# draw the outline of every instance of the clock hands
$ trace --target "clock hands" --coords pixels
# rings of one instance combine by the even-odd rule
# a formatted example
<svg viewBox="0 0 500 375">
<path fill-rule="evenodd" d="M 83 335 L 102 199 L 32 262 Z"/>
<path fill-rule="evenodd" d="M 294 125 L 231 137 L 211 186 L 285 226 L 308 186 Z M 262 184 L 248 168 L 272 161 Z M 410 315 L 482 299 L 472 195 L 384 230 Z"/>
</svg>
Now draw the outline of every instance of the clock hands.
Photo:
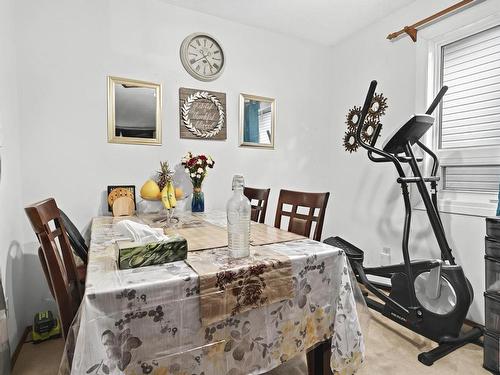
<svg viewBox="0 0 500 375">
<path fill-rule="evenodd" d="M 208 59 L 207 55 L 204 55 L 203 52 L 201 52 L 205 58 L 205 59 L 209 65 L 209 66 L 212 72 L 213 67 L 209 60 Z"/>
<path fill-rule="evenodd" d="M 193 61 L 192 64 L 193 64 L 205 58 L 205 57 L 202 52 L 202 57 L 197 59 L 198 60 Z"/>
<path fill-rule="evenodd" d="M 209 66 L 211 72 L 212 72 L 214 68 L 212 64 L 210 62 L 207 55 L 204 54 L 203 50 L 199 49 L 198 51 L 202 56 L 191 63 L 191 65 L 192 65 L 201 60 L 204 59 Z"/>
</svg>

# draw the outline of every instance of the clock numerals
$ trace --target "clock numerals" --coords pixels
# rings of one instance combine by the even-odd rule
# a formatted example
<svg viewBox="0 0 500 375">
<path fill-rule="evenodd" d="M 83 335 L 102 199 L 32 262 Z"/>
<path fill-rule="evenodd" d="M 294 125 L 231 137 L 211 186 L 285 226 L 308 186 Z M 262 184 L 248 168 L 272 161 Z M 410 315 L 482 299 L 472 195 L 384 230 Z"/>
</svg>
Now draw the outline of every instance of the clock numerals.
<svg viewBox="0 0 500 375">
<path fill-rule="evenodd" d="M 199 34 L 184 41 L 183 58 L 183 63 L 186 69 L 196 78 L 210 80 L 216 79 L 222 70 L 224 63 L 223 53 L 221 47 L 214 39 L 209 36 Z"/>
</svg>

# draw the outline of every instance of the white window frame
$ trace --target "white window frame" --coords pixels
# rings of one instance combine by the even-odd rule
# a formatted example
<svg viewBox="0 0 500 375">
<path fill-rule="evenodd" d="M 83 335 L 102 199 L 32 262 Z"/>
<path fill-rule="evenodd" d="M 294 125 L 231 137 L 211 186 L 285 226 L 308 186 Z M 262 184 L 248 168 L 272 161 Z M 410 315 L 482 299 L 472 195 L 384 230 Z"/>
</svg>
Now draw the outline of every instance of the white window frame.
<svg viewBox="0 0 500 375">
<path fill-rule="evenodd" d="M 425 52 L 426 62 L 423 61 L 423 53 L 417 54 L 417 83 L 419 77 L 424 78 L 425 74 L 420 73 L 427 71 L 426 84 L 419 88 L 425 90 L 423 103 L 428 105 L 424 108 L 417 108 L 422 112 L 426 109 L 441 88 L 441 65 L 442 61 L 441 52 L 443 46 L 496 26 L 500 25 L 500 12 L 461 27 L 449 23 L 440 29 L 436 36 L 436 31 L 424 34 L 424 42 L 420 45 Z M 462 149 L 439 149 L 440 115 L 439 107 L 432 113 L 436 120 L 431 132 L 426 135 L 424 142 L 435 151 L 440 163 L 440 175 L 443 167 L 461 165 L 500 165 L 500 146 L 490 146 Z M 495 215 L 498 199 L 498 193 L 492 192 L 464 191 L 443 190 L 443 179 L 439 183 L 438 200 L 439 211 L 447 213 L 486 217 Z M 432 160 L 426 158 L 424 168 L 427 175 L 430 171 Z M 418 209 L 425 209 L 420 201 L 414 208 Z M 418 69 L 420 63 L 427 65 L 424 69 Z"/>
</svg>

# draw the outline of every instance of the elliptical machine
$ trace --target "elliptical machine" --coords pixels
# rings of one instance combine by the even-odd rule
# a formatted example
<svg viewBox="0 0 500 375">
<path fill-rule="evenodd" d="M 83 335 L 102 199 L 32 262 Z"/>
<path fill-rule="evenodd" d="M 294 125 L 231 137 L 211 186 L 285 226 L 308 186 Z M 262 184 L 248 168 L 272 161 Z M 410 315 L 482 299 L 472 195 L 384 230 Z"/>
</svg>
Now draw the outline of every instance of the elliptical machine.
<svg viewBox="0 0 500 375">
<path fill-rule="evenodd" d="M 375 300 L 366 294 L 365 299 L 368 306 L 394 321 L 438 343 L 436 348 L 419 354 L 418 360 L 428 366 L 458 348 L 470 342 L 477 342 L 483 333 L 481 329 L 476 327 L 464 334 L 460 332 L 473 298 L 473 290 L 462 269 L 455 261 L 447 241 L 437 206 L 437 184 L 440 179 L 437 175 L 439 163 L 436 155 L 419 140 L 433 125 L 434 119 L 431 115 L 447 91 L 446 85 L 442 88 L 428 109 L 425 114 L 415 115 L 391 135 L 380 150 L 375 145 L 381 129 L 381 125 L 376 128 L 370 144 L 363 141 L 361 134 L 364 122 L 375 92 L 377 82 L 372 80 L 357 124 L 356 141 L 368 151 L 368 158 L 375 163 L 393 163 L 399 175 L 397 181 L 401 186 L 405 209 L 405 215 L 402 248 L 404 263 L 395 265 L 376 267 L 363 267 L 364 252 L 340 237 L 330 237 L 323 242 L 343 249 L 348 257 L 357 279 L 362 284 L 382 302 Z M 412 208 L 410 203 L 409 184 L 415 184 L 425 206 L 430 223 L 441 252 L 441 259 L 411 260 L 409 252 L 409 238 Z M 416 156 L 413 150 L 415 145 L 432 158 L 433 164 L 430 177 L 423 177 L 418 164 L 424 159 Z M 390 285 L 369 280 L 367 274 L 390 279 Z M 404 163 L 408 163 L 413 175 L 407 176 L 403 168 Z M 430 196 L 426 183 L 430 183 Z"/>
</svg>

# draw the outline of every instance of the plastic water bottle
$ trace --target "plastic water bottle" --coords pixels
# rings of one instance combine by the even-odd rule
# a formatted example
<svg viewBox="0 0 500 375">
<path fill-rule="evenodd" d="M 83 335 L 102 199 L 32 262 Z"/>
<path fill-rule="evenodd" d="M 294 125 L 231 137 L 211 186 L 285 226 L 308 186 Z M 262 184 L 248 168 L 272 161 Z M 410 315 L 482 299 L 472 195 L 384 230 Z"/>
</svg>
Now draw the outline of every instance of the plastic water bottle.
<svg viewBox="0 0 500 375">
<path fill-rule="evenodd" d="M 234 175 L 232 183 L 233 194 L 227 204 L 227 217 L 228 243 L 229 253 L 232 258 L 239 258 L 249 256 L 250 224 L 251 207 L 250 202 L 247 197 L 243 194 L 244 184 L 244 178 L 240 175 Z"/>
</svg>

